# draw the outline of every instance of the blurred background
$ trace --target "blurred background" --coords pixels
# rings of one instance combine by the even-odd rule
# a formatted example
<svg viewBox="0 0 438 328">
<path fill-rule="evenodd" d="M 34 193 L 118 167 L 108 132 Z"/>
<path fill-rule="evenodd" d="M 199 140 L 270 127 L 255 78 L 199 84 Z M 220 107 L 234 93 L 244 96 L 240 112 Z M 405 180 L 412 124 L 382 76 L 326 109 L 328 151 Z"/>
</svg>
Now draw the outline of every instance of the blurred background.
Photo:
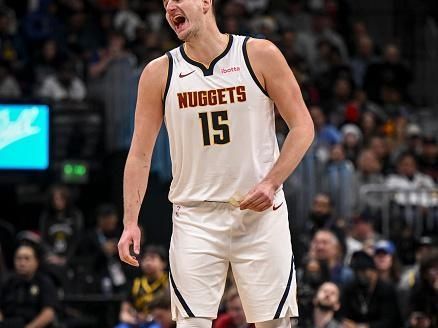
<svg viewBox="0 0 438 328">
<path fill-rule="evenodd" d="M 165 21 L 162 0 L 0 0 L 0 282 L 0 327 L 171 327 L 167 274 L 167 251 L 170 239 L 172 208 L 166 197 L 172 174 L 166 130 L 162 127 L 155 148 L 148 190 L 140 214 L 140 222 L 143 232 L 141 268 L 129 268 L 118 261 L 117 243 L 122 227 L 122 185 L 123 169 L 132 134 L 138 79 L 146 63 L 180 44 Z M 216 0 L 217 20 L 222 32 L 270 39 L 281 49 L 298 81 L 315 125 L 316 139 L 301 164 L 284 185 L 289 211 L 298 282 L 298 299 L 301 317 L 295 324 L 299 327 L 438 327 L 438 143 L 438 2 L 434 0 Z M 215 327 L 247 327 L 242 307 L 231 276 Z M 277 116 L 276 127 L 280 145 L 287 132 L 287 125 Z"/>
</svg>

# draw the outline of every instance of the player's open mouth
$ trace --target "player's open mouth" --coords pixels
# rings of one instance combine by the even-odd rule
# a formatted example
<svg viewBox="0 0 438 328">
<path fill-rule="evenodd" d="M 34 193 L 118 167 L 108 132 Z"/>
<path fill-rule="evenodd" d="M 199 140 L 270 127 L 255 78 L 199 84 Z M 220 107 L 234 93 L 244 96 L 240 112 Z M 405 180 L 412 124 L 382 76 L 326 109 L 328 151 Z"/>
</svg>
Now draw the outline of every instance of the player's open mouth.
<svg viewBox="0 0 438 328">
<path fill-rule="evenodd" d="M 187 21 L 185 17 L 181 15 L 177 15 L 172 18 L 172 21 L 175 27 L 176 32 L 179 32 L 185 28 Z"/>
</svg>

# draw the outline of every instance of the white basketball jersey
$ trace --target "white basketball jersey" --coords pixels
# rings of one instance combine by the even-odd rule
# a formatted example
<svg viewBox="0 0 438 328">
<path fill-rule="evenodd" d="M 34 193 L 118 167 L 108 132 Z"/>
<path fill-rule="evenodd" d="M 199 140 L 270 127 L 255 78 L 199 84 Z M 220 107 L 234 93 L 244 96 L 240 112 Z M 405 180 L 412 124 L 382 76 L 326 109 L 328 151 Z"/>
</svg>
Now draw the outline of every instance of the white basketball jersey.
<svg viewBox="0 0 438 328">
<path fill-rule="evenodd" d="M 275 130 L 274 104 L 258 81 L 250 65 L 246 50 L 247 37 L 230 35 L 227 49 L 213 61 L 208 69 L 188 57 L 182 46 L 167 53 L 169 60 L 169 73 L 164 97 L 165 121 L 169 137 L 172 163 L 173 180 L 170 188 L 169 199 L 172 203 L 181 204 L 195 201 L 213 201 L 226 202 L 236 195 L 244 195 L 265 177 L 278 157 L 279 153 Z"/>
</svg>

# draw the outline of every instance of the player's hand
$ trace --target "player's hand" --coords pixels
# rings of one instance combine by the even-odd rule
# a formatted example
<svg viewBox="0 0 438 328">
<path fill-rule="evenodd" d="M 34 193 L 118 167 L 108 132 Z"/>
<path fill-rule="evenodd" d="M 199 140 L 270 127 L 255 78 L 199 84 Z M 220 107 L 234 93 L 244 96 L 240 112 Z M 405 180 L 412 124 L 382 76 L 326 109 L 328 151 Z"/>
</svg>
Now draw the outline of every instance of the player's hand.
<svg viewBox="0 0 438 328">
<path fill-rule="evenodd" d="M 139 266 L 137 258 L 130 252 L 131 248 L 131 245 L 133 245 L 133 250 L 135 255 L 139 255 L 140 251 L 140 247 L 141 233 L 139 228 L 136 224 L 131 226 L 125 226 L 121 237 L 119 241 L 118 246 L 119 256 L 122 261 L 129 264 L 133 266 Z"/>
<path fill-rule="evenodd" d="M 261 212 L 266 210 L 273 205 L 273 201 L 276 189 L 275 189 L 274 185 L 268 182 L 264 181 L 255 186 L 252 190 L 250 190 L 240 203 L 240 209 L 242 210 L 249 209 L 254 211 Z"/>
</svg>

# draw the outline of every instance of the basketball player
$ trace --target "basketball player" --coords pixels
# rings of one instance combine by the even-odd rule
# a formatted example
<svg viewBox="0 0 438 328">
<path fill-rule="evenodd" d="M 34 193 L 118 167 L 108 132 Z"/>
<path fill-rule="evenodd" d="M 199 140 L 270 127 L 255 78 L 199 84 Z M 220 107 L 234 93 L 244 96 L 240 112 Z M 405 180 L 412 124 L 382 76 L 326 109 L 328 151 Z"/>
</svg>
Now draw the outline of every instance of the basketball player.
<svg viewBox="0 0 438 328">
<path fill-rule="evenodd" d="M 217 313 L 229 265 L 232 269 L 248 322 L 255 322 L 258 328 L 291 327 L 290 318 L 298 315 L 295 292 L 296 285 L 287 209 L 281 185 L 295 168 L 312 142 L 314 134 L 313 124 L 296 81 L 282 54 L 271 42 L 221 33 L 216 24 L 212 0 L 163 0 L 167 21 L 184 44 L 147 65 L 140 78 L 133 139 L 125 168 L 124 181 L 124 231 L 119 243 L 119 252 L 122 260 L 132 265 L 138 265 L 136 258 L 130 251 L 130 246 L 138 255 L 140 234 L 137 223 L 140 206 L 145 193 L 153 148 L 157 134 L 164 118 L 169 136 L 172 161 L 173 179 L 168 197 L 174 205 L 173 216 L 173 231 L 169 255 L 172 309 L 172 313 L 178 328 L 209 328 Z M 290 129 L 280 154 L 277 144 L 274 122 L 274 103 Z"/>
</svg>

